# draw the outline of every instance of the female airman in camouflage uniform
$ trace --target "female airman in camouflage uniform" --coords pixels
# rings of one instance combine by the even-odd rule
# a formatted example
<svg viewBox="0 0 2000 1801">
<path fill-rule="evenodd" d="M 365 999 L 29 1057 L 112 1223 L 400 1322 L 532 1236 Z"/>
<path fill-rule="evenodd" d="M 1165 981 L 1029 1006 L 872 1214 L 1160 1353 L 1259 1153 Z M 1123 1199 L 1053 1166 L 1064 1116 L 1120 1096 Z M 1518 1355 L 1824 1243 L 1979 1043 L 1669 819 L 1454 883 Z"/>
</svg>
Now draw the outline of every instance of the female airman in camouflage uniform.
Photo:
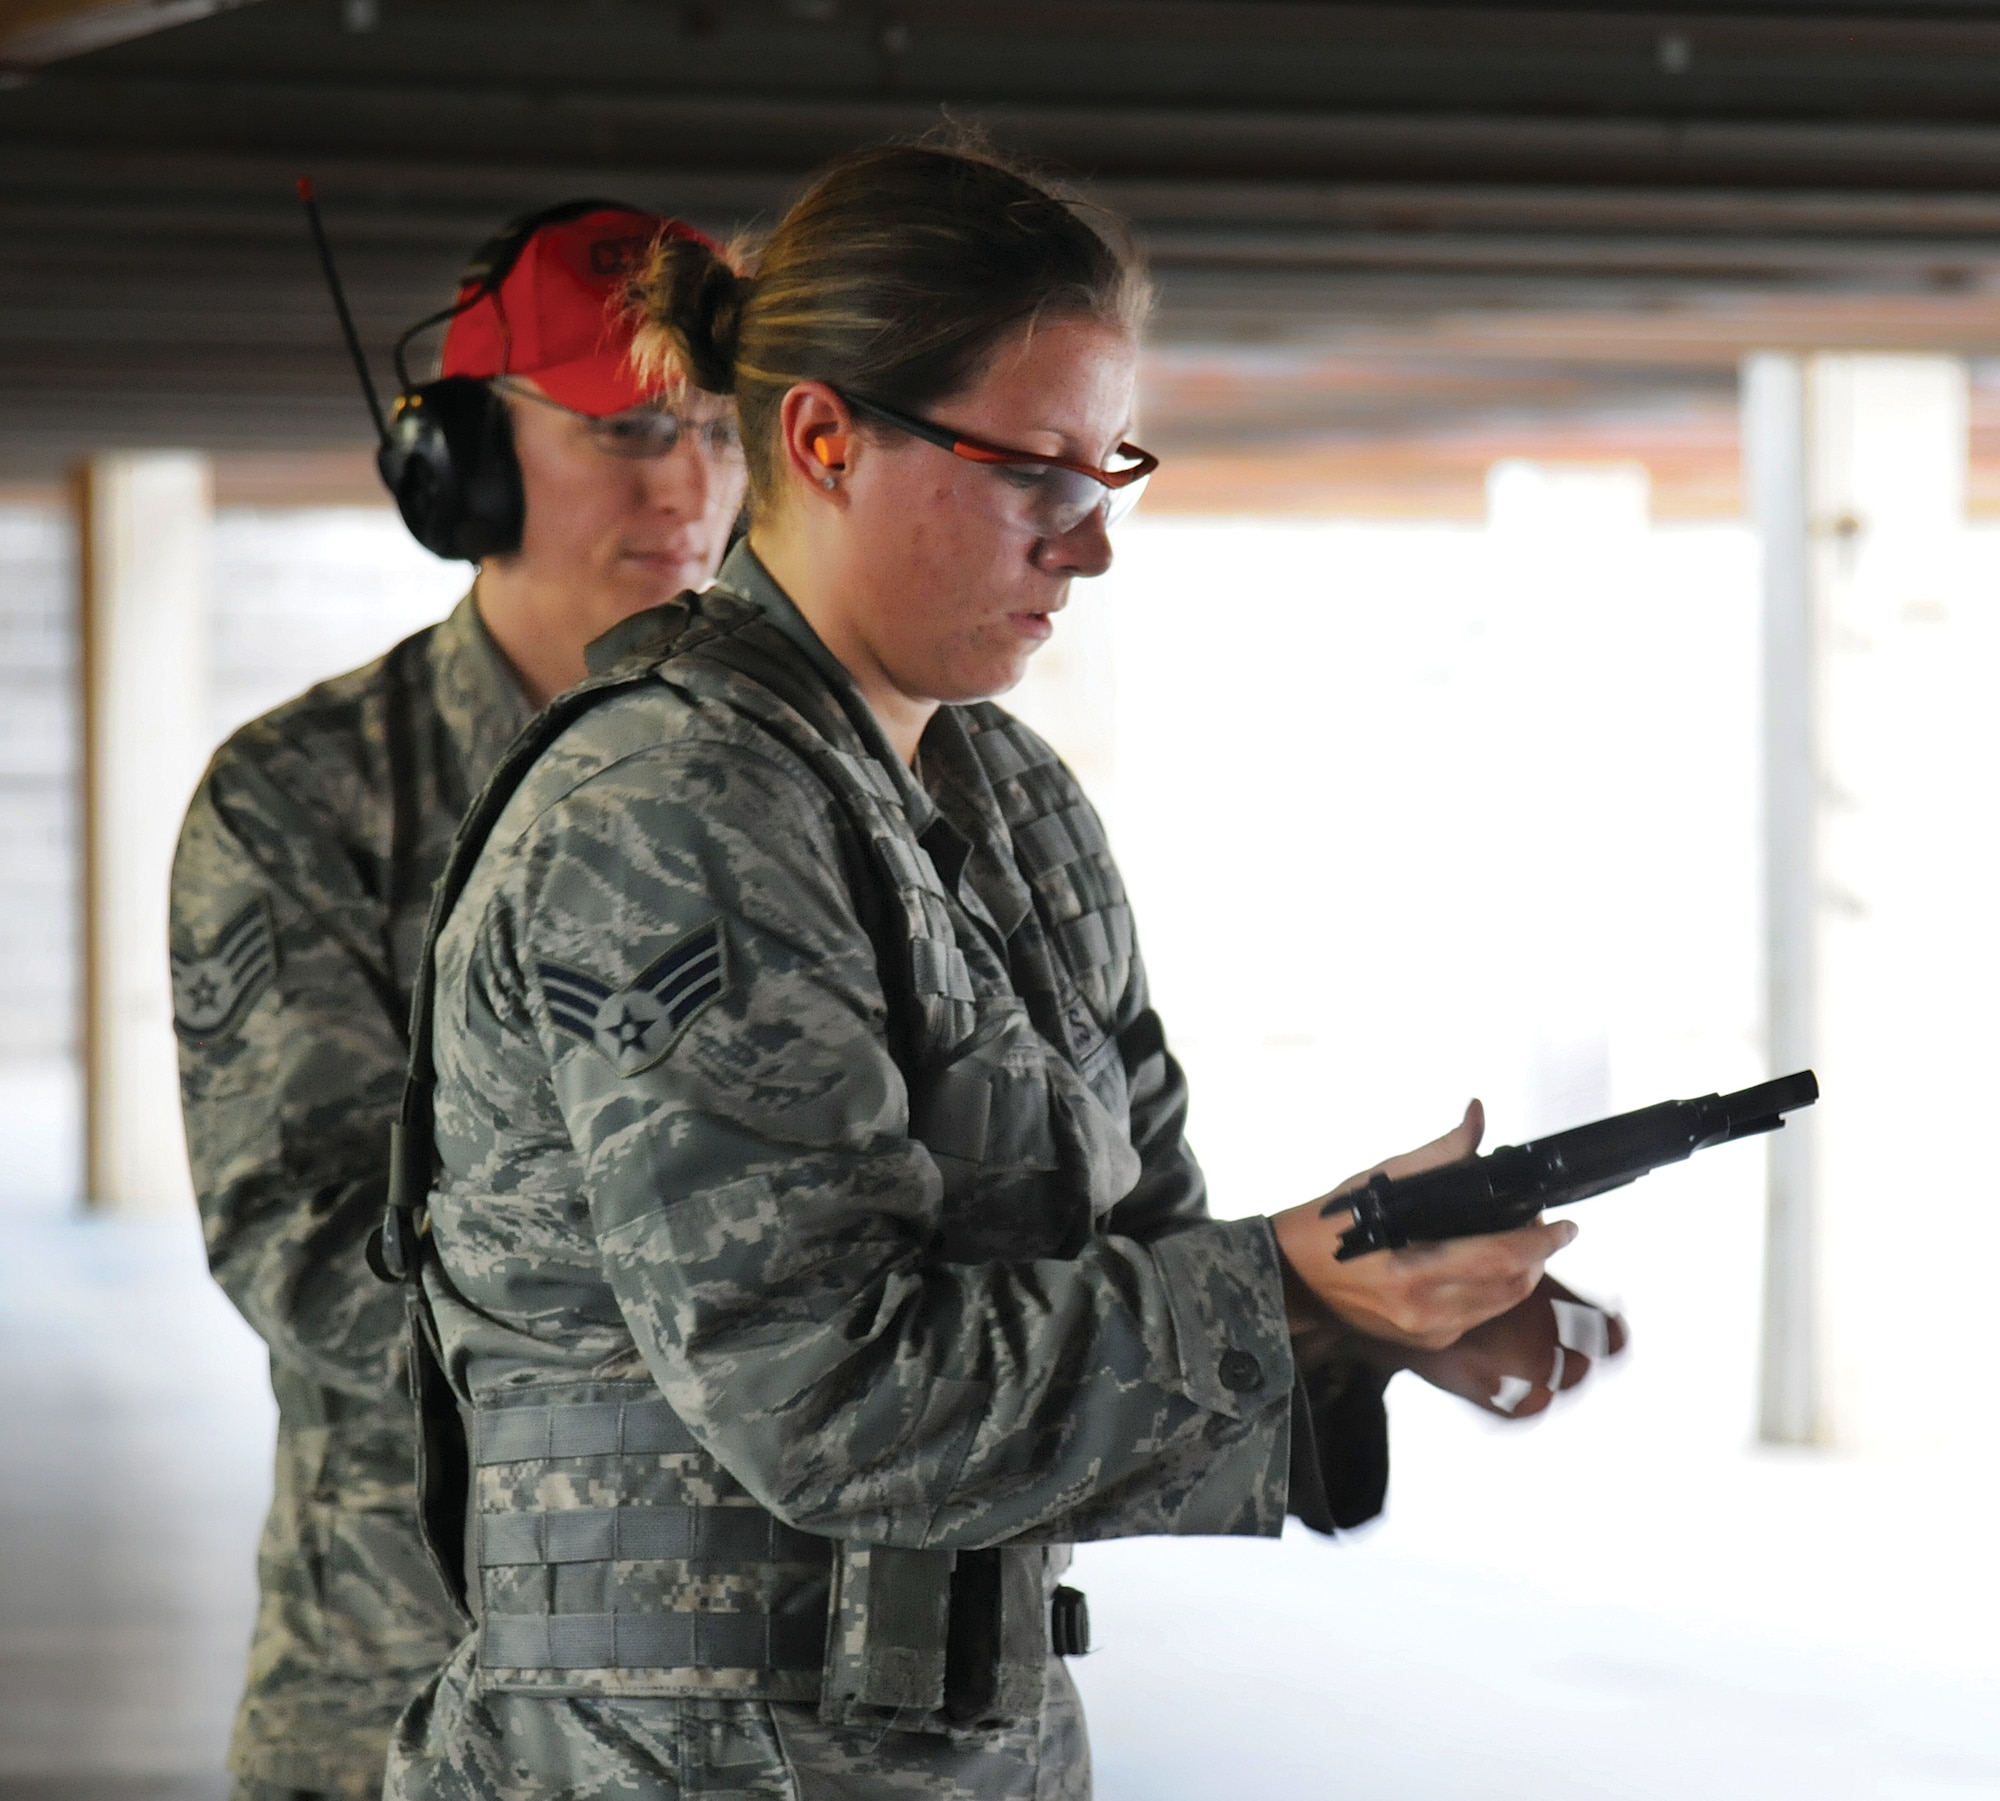
<svg viewBox="0 0 2000 1801">
<path fill-rule="evenodd" d="M 787 216 L 750 281 L 690 245 L 662 248 L 652 287 L 663 344 L 700 387 L 737 397 L 751 471 L 754 524 L 712 591 L 669 608 L 488 794 L 497 817 L 435 944 L 435 1182 L 424 1283 L 444 1367 L 473 1419 L 467 1564 L 479 1625 L 398 1728 L 392 1797 L 1082 1797 L 1090 1784 L 1081 1715 L 1060 1654 L 1083 1646 L 1080 1598 L 1059 1583 L 1074 1541 L 1135 1533 L 1277 1533 L 1289 1509 L 1326 1531 L 1376 1511 L 1386 1470 L 1381 1390 L 1390 1364 L 1524 1306 L 1567 1226 L 1336 1265 L 1337 1216 L 1214 1221 L 1182 1133 L 1186 1093 L 1151 1002 L 1124 892 L 1097 816 L 1050 748 L 985 698 L 1015 683 L 1076 578 L 1109 566 L 1108 513 L 1152 462 L 1125 441 L 1145 285 L 1129 253 L 1065 199 L 983 155 L 905 147 L 845 158 Z M 1524 1314 L 1513 1351 L 1549 1370 L 1545 1324 Z M 1465 1155 L 1473 1124 L 1425 1155 Z"/>
</svg>

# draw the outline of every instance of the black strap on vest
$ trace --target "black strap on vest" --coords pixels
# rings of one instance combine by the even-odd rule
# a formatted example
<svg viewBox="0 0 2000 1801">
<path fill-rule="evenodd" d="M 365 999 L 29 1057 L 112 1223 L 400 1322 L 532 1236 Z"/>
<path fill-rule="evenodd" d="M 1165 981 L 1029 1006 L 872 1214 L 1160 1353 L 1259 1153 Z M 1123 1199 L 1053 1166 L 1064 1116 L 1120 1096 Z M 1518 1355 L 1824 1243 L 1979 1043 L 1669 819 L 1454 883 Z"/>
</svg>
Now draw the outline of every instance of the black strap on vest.
<svg viewBox="0 0 2000 1801">
<path fill-rule="evenodd" d="M 385 657 L 385 755 L 388 767 L 391 814 L 388 856 L 384 877 L 385 915 L 391 924 L 391 942 L 386 945 L 387 967 L 394 973 L 393 922 L 404 901 L 415 873 L 420 808 L 417 790 L 417 762 L 414 738 L 421 674 L 416 665 L 426 656 L 433 629 L 402 640 Z"/>
<path fill-rule="evenodd" d="M 435 961 L 438 938 L 500 816 L 541 756 L 575 721 L 611 695 L 651 678 L 651 667 L 641 670 L 621 669 L 568 690 L 541 712 L 508 748 L 458 829 L 446 867 L 433 893 L 426 934 L 413 989 L 409 1028 L 409 1056 L 397 1120 L 391 1128 L 389 1195 L 384 1220 L 370 1247 L 370 1263 L 383 1280 L 415 1283 L 422 1270 L 420 1217 L 435 1173 L 433 1097 L 435 1081 L 433 1034 Z"/>
<path fill-rule="evenodd" d="M 443 1360 L 443 1350 L 421 1279 L 428 1248 L 428 1228 L 421 1218 L 435 1173 L 433 999 L 437 939 L 501 814 L 541 755 L 574 721 L 609 695 L 648 679 L 651 670 L 626 667 L 558 696 L 511 744 L 458 829 L 445 871 L 434 891 L 411 1001 L 406 1073 L 397 1120 L 391 1127 L 389 1186 L 383 1220 L 367 1244 L 367 1259 L 377 1277 L 404 1285 L 409 1319 L 410 1381 L 419 1437 L 418 1496 L 421 1536 L 435 1571 L 463 1614 L 470 1620 L 470 1579 L 465 1556 L 472 1461 L 464 1421 Z"/>
</svg>

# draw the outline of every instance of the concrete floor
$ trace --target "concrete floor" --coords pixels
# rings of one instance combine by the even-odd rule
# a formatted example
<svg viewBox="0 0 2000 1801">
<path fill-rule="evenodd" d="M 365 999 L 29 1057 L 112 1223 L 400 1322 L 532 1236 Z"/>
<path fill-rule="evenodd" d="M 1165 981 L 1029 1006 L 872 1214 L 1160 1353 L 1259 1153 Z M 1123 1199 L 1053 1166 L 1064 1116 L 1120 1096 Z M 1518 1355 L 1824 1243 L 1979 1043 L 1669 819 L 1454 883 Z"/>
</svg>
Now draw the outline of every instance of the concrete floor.
<svg viewBox="0 0 2000 1801">
<path fill-rule="evenodd" d="M 0 1565 L 0 1796 L 7 1801 L 210 1801 L 227 1790 L 221 1765 L 255 1603 L 252 1549 L 268 1494 L 272 1417 L 260 1346 L 207 1279 L 195 1228 L 28 1218 L 0 1224 Z"/>
<path fill-rule="evenodd" d="M 1227 1793 L 1271 1801 L 1780 1801 L 1951 1801 L 2000 1795 L 2000 1665 L 1993 1653 L 1994 1556 L 1976 1539 L 1992 1493 L 1944 1495 L 1859 1466 L 1755 1458 L 1674 1472 L 1615 1441 L 1582 1409 L 1526 1437 L 1479 1432 L 1480 1484 L 1469 1487 L 1461 1418 L 1414 1395 L 1399 1405 L 1399 1501 L 1382 1529 L 1338 1544 L 1143 1541 L 1086 1548 L 1078 1558 L 1102 1651 L 1077 1668 L 1092 1714 L 1101 1801 L 1193 1801 Z M 0 1664 L 0 1801 L 213 1801 L 252 1610 L 252 1547 L 266 1496 L 270 1409 L 259 1347 L 207 1280 L 193 1229 L 28 1217 L 0 1233 Z"/>
<path fill-rule="evenodd" d="M 1295 1532 L 1280 1543 L 1145 1540 L 1083 1548 L 1077 1560 L 1100 1650 L 1075 1668 L 1091 1714 L 1100 1801 L 1964 1801 L 2000 1798 L 2000 1582 L 1991 1419 L 1968 1421 L 1966 1458 L 1931 1466 L 1755 1452 L 1713 1421 L 1685 1376 L 1700 1348 L 1694 1318 L 1676 1320 L 1671 1295 L 1692 1285 L 1669 1270 L 1633 1312 L 1649 1325 L 1626 1369 L 1590 1398 L 1524 1430 L 1494 1426 L 1420 1385 L 1393 1390 L 1396 1475 L 1385 1522 L 1332 1545 Z M 253 1609 L 253 1547 L 268 1493 L 272 1409 L 261 1348 L 207 1278 L 194 1226 L 78 1221 L 63 1211 L 74 1110 L 62 1077 L 0 1082 L 0 1372 L 0 1801 L 214 1801 Z M 1607 1213 L 1599 1255 L 1637 1272 Z"/>
</svg>

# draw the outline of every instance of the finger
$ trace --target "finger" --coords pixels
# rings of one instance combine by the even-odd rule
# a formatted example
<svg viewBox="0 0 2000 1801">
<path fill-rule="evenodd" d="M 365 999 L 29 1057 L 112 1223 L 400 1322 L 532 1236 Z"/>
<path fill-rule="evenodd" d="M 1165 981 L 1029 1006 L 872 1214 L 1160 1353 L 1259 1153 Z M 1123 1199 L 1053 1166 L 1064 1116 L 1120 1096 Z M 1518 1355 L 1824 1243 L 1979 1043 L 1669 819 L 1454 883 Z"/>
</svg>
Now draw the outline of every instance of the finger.
<svg viewBox="0 0 2000 1801">
<path fill-rule="evenodd" d="M 1445 1134 L 1412 1151 L 1403 1153 L 1345 1179 L 1322 1198 L 1322 1202 L 1353 1192 L 1380 1174 L 1395 1180 L 1427 1170 L 1466 1160 L 1475 1154 L 1485 1131 L 1483 1104 L 1476 1097 L 1469 1102 L 1460 1122 Z"/>
<path fill-rule="evenodd" d="M 1460 1120 L 1452 1129 L 1410 1155 L 1419 1156 L 1435 1153 L 1439 1164 L 1465 1159 L 1475 1153 L 1484 1133 L 1483 1103 L 1475 1097 L 1468 1102 Z"/>
<path fill-rule="evenodd" d="M 1532 1394 L 1534 1385 L 1525 1378 L 1511 1374 L 1501 1376 L 1494 1394 L 1483 1405 L 1504 1415 L 1512 1416 L 1523 1402 Z"/>
<path fill-rule="evenodd" d="M 1553 1401 L 1552 1391 L 1523 1377 L 1510 1374 L 1501 1376 L 1492 1396 L 1476 1403 L 1486 1410 L 1518 1422 L 1533 1417 L 1546 1409 Z"/>
<path fill-rule="evenodd" d="M 1579 1227 L 1572 1219 L 1542 1220 L 1509 1233 L 1496 1235 L 1498 1241 L 1517 1243 L 1524 1254 L 1530 1252 L 1544 1261 L 1572 1243 L 1578 1235 Z"/>
<path fill-rule="evenodd" d="M 1591 1301 L 1552 1278 L 1545 1278 L 1543 1284 L 1556 1311 L 1559 1336 L 1562 1332 L 1566 1305 L 1585 1308 L 1597 1314 L 1602 1321 L 1601 1344 L 1594 1344 L 1591 1337 L 1599 1329 L 1584 1326 L 1574 1332 L 1576 1342 L 1563 1338 L 1564 1343 L 1597 1359 L 1619 1355 L 1629 1342 L 1629 1328 L 1616 1302 L 1600 1303 Z"/>
<path fill-rule="evenodd" d="M 1543 1279 L 1543 1267 L 1549 1257 L 1575 1239 L 1577 1228 L 1572 1221 L 1542 1222 L 1501 1233 L 1484 1234 L 1397 1249 L 1392 1255 L 1397 1259 L 1413 1261 L 1421 1254 L 1431 1267 L 1426 1273 L 1431 1282 L 1511 1287 L 1526 1282 L 1514 1299 L 1521 1300 Z"/>
<path fill-rule="evenodd" d="M 1475 1154 L 1484 1132 L 1483 1104 L 1475 1098 L 1469 1102 L 1461 1119 L 1450 1131 L 1418 1148 L 1390 1159 L 1380 1167 L 1392 1180 L 1467 1160 Z"/>
<path fill-rule="evenodd" d="M 1555 1317 L 1558 1348 L 1575 1353 L 1586 1359 L 1598 1359 L 1607 1355 L 1610 1347 L 1610 1318 L 1604 1311 L 1590 1304 L 1566 1298 L 1552 1297 L 1549 1303 Z"/>
</svg>

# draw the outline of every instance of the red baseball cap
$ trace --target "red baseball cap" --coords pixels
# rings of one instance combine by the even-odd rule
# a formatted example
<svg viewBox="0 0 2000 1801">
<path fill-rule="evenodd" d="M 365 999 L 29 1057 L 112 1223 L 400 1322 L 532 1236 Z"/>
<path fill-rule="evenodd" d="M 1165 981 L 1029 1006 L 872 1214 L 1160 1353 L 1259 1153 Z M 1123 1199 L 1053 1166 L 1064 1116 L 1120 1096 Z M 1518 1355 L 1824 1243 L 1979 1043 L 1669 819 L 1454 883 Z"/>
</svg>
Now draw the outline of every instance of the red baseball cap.
<svg viewBox="0 0 2000 1801">
<path fill-rule="evenodd" d="M 653 392 L 631 368 L 630 353 L 637 320 L 629 301 L 629 287 L 655 241 L 662 236 L 695 241 L 718 250 L 713 241 L 680 220 L 609 205 L 536 228 L 497 286 L 450 321 L 443 346 L 441 374 L 485 379 L 504 374 L 530 378 L 554 400 L 581 413 L 603 418 L 643 403 Z M 470 282 L 459 291 L 462 301 L 477 290 Z"/>
</svg>

